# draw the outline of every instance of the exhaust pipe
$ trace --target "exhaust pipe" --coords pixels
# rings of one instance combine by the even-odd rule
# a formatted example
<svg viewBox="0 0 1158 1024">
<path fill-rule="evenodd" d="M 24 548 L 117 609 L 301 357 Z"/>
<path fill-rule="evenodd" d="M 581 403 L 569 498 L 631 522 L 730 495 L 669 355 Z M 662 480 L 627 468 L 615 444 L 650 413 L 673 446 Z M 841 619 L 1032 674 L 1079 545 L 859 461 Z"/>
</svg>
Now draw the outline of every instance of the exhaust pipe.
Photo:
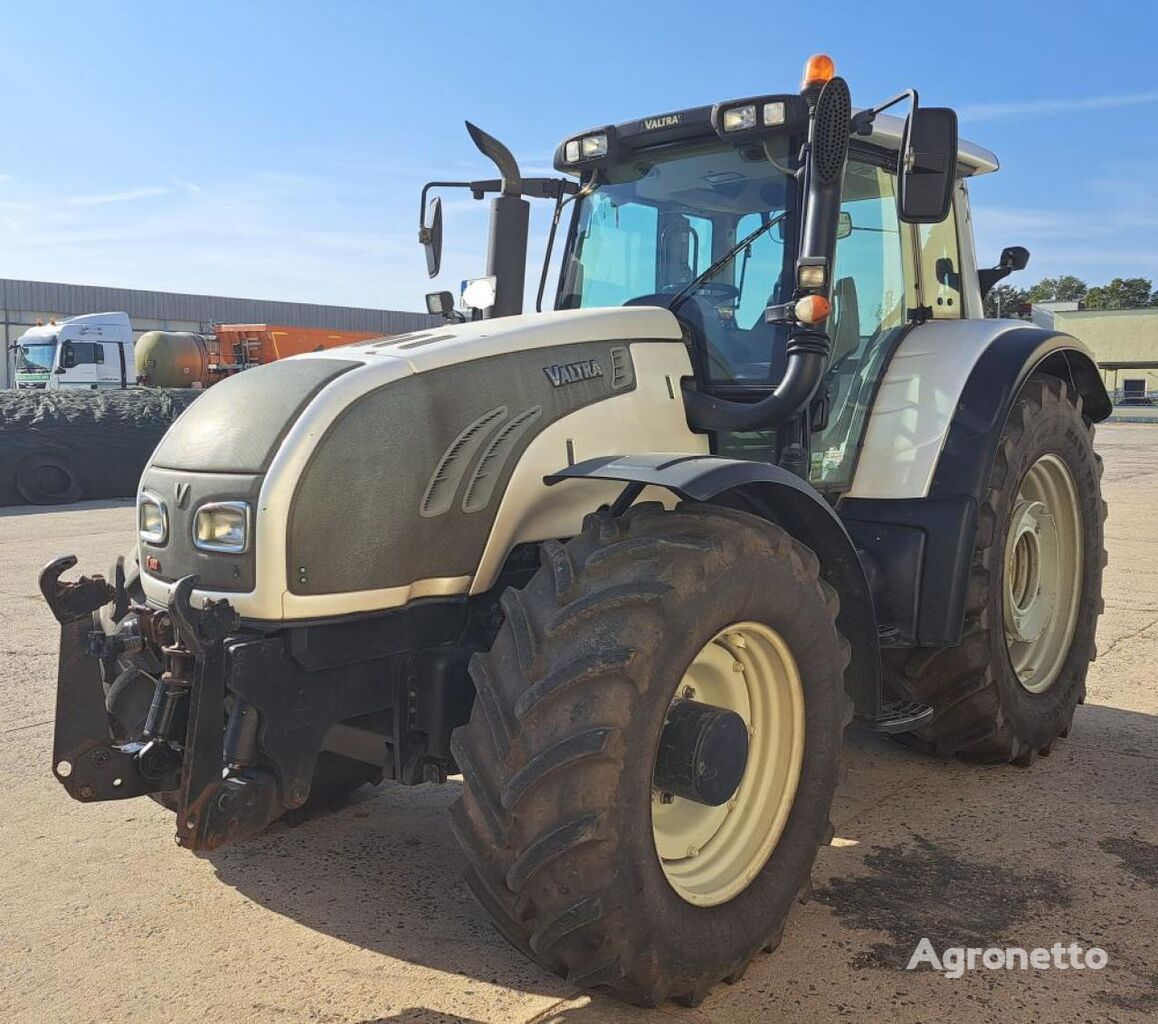
<svg viewBox="0 0 1158 1024">
<path fill-rule="evenodd" d="M 502 180 L 500 195 L 492 200 L 487 260 L 487 275 L 495 278 L 495 301 L 483 317 L 490 318 L 522 314 L 523 306 L 529 226 L 529 202 L 522 197 L 523 181 L 516 161 L 508 147 L 467 120 L 466 127 L 477 149 L 495 163 Z"/>
</svg>

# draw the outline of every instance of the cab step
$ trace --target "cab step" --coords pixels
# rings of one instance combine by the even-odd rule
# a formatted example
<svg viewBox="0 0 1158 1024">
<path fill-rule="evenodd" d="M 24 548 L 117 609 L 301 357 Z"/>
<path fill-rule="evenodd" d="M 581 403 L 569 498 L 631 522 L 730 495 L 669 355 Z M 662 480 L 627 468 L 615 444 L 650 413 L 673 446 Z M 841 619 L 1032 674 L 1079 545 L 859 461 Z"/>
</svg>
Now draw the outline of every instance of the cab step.
<svg viewBox="0 0 1158 1024">
<path fill-rule="evenodd" d="M 888 734 L 908 732 L 920 728 L 929 722 L 934 714 L 934 707 L 914 701 L 892 701 L 882 705 L 879 716 L 872 718 L 858 717 L 857 723 L 867 730 Z"/>
</svg>

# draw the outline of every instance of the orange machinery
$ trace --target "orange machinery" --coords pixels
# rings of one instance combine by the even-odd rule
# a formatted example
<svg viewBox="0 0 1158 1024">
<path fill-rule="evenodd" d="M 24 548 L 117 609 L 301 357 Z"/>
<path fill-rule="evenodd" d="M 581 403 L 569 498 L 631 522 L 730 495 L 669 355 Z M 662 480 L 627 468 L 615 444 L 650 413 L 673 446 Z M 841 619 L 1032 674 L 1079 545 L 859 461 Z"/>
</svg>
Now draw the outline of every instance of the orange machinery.
<svg viewBox="0 0 1158 1024">
<path fill-rule="evenodd" d="M 223 324 L 215 326 L 214 333 L 218 344 L 220 364 L 223 368 L 231 363 L 245 365 L 270 362 L 280 358 L 381 337 L 376 332 L 358 331 L 339 331 L 322 328 L 295 327 L 261 324 Z"/>
<path fill-rule="evenodd" d="M 262 324 L 224 324 L 215 326 L 212 335 L 186 332 L 149 331 L 141 335 L 134 344 L 134 356 L 138 383 L 163 388 L 182 387 L 207 387 L 225 377 L 245 369 L 297 354 L 359 342 L 382 336 L 370 331 L 347 331 Z"/>
</svg>

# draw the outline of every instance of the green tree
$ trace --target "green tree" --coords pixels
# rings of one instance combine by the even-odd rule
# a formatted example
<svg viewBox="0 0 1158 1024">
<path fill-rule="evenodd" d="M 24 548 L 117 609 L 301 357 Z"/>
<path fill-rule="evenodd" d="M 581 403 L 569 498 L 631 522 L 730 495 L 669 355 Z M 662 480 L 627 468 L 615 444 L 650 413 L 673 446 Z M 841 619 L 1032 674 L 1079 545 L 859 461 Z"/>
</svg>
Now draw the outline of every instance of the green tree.
<svg viewBox="0 0 1158 1024">
<path fill-rule="evenodd" d="M 1056 278 L 1044 278 L 1028 290 L 1028 294 L 1030 302 L 1067 301 L 1079 301 L 1083 299 L 1089 290 L 1085 282 L 1073 275 L 1062 275 Z"/>
<path fill-rule="evenodd" d="M 986 296 L 984 302 L 985 316 L 993 318 L 997 317 L 1006 318 L 1019 318 L 1019 307 L 1031 301 L 1028 291 L 1010 285 L 1002 284 L 992 288 Z"/>
<path fill-rule="evenodd" d="M 1158 304 L 1158 295 L 1154 291 L 1151 279 L 1139 278 L 1115 278 L 1107 285 L 1090 288 L 1085 295 L 1085 304 L 1087 309 L 1136 309 Z"/>
</svg>

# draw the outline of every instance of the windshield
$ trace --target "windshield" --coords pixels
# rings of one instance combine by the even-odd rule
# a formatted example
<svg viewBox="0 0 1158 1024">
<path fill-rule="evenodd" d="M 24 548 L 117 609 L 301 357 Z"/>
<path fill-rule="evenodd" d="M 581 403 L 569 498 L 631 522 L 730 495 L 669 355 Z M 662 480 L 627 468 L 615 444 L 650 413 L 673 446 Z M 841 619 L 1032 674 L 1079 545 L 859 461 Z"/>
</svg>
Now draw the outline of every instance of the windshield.
<svg viewBox="0 0 1158 1024">
<path fill-rule="evenodd" d="M 53 341 L 49 343 L 19 344 L 16 349 L 16 372 L 31 373 L 47 373 L 51 370 L 57 344 Z"/>
<path fill-rule="evenodd" d="M 770 335 L 784 328 L 762 322 L 767 304 L 784 301 L 791 295 L 791 248 L 794 181 L 789 172 L 788 140 L 778 138 L 739 147 L 716 141 L 691 147 L 679 145 L 641 153 L 635 160 L 603 170 L 594 189 L 578 199 L 573 240 L 563 264 L 559 308 L 582 308 L 671 299 L 750 233 L 787 213 L 787 218 L 763 232 L 708 279 L 696 285 L 679 304 L 679 313 L 705 340 L 705 378 L 712 381 L 765 383 L 776 380 L 783 367 L 769 366 Z"/>
</svg>

